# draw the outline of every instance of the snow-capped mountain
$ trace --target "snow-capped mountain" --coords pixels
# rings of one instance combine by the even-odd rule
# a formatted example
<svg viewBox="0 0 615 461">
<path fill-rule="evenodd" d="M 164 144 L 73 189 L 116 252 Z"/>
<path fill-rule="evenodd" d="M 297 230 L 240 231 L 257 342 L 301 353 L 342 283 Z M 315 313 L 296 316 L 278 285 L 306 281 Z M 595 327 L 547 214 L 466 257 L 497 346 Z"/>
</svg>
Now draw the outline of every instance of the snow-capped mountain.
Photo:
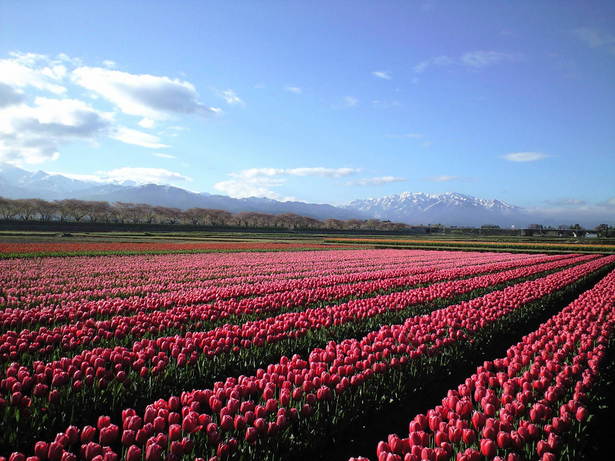
<svg viewBox="0 0 615 461">
<path fill-rule="evenodd" d="M 346 208 L 359 211 L 377 218 L 403 222 L 411 224 L 433 224 L 438 223 L 446 225 L 471 226 L 479 226 L 485 224 L 496 224 L 502 226 L 524 223 L 527 219 L 522 208 L 514 206 L 498 200 L 487 200 L 457 193 L 432 194 L 404 192 L 400 194 L 376 198 L 352 201 Z"/>
<path fill-rule="evenodd" d="M 49 199 L 66 198 L 66 194 L 70 194 L 96 186 L 99 183 L 88 181 L 77 180 L 61 175 L 55 174 L 51 174 L 41 171 L 32 172 L 4 163 L 0 163 L 0 195 L 11 198 L 33 198 L 27 193 L 36 192 L 36 198 L 49 197 Z"/>
<path fill-rule="evenodd" d="M 507 227 L 512 225 L 523 227 L 533 223 L 539 223 L 551 225 L 578 223 L 592 227 L 602 222 L 615 223 L 611 207 L 598 214 L 580 214 L 572 210 L 565 210 L 557 214 L 546 214 L 540 210 L 528 210 L 497 200 L 487 200 L 459 193 L 432 194 L 407 192 L 378 198 L 356 200 L 343 207 L 301 202 L 283 202 L 265 198 L 254 197 L 239 199 L 226 196 L 192 192 L 175 186 L 151 184 L 138 184 L 132 181 L 116 182 L 104 182 L 70 178 L 60 174 L 52 174 L 41 171 L 30 172 L 11 165 L 0 163 L 0 197 L 14 198 L 40 198 L 48 200 L 58 200 L 68 198 L 114 202 L 142 203 L 186 209 L 195 207 L 213 209 L 220 209 L 232 212 L 257 212 L 273 214 L 290 213 L 321 219 L 359 219 L 376 218 L 415 225 L 437 224 L 463 226 L 477 226 L 492 224 Z"/>
</svg>

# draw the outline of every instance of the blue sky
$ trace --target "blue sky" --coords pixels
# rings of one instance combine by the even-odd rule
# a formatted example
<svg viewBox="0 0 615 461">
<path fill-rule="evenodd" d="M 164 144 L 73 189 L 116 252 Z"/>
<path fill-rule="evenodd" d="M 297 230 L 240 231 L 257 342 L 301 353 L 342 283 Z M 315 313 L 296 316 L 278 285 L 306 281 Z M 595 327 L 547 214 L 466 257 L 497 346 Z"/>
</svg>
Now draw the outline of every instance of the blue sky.
<svg viewBox="0 0 615 461">
<path fill-rule="evenodd" d="M 174 184 L 187 189 L 242 197 L 251 195 L 339 204 L 358 198 L 375 197 L 407 191 L 436 193 L 451 191 L 504 200 L 523 207 L 586 210 L 615 205 L 615 3 L 611 1 L 397 1 L 255 2 L 147 1 L 4 1 L 0 5 L 0 160 L 32 170 L 39 169 L 105 181 L 129 179 Z"/>
</svg>

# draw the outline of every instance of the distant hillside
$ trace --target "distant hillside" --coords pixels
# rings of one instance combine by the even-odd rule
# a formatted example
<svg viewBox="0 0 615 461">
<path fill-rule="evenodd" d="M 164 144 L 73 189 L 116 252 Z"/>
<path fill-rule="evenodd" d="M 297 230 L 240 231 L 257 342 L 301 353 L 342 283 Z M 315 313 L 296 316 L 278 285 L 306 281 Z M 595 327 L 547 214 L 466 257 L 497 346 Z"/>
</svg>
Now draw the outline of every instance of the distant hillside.
<svg viewBox="0 0 615 461">
<path fill-rule="evenodd" d="M 407 223 L 422 224 L 439 223 L 445 225 L 470 226 L 479 226 L 485 224 L 494 224 L 507 227 L 513 225 L 526 225 L 530 219 L 523 209 L 498 200 L 486 200 L 458 193 L 446 193 L 441 195 L 407 192 L 397 195 L 392 195 L 380 198 L 353 201 L 346 208 L 364 213 L 379 219 L 388 219 Z"/>
<path fill-rule="evenodd" d="M 70 198 L 113 202 L 117 201 L 122 202 L 141 203 L 186 209 L 197 207 L 201 208 L 220 209 L 235 213 L 240 212 L 255 212 L 272 214 L 291 213 L 318 219 L 364 219 L 369 217 L 360 211 L 336 207 L 326 204 L 315 204 L 300 202 L 283 202 L 265 198 L 252 198 L 237 199 L 226 196 L 191 192 L 174 186 L 150 184 L 140 185 L 121 183 L 102 183 L 72 179 L 58 174 L 49 174 L 41 171 L 31 172 L 3 163 L 0 167 L 0 195 L 9 198 L 42 198 L 46 200 L 56 200 Z"/>
<path fill-rule="evenodd" d="M 9 198 L 41 198 L 47 200 L 57 200 L 69 198 L 114 202 L 141 203 L 183 209 L 196 208 L 219 209 L 233 213 L 250 212 L 273 214 L 291 213 L 321 220 L 330 219 L 366 219 L 373 218 L 398 222 L 414 225 L 441 224 L 449 226 L 469 226 L 476 227 L 487 224 L 498 225 L 502 227 L 526 227 L 534 223 L 556 226 L 562 224 L 579 223 L 590 228 L 602 223 L 615 224 L 615 208 L 603 208 L 601 212 L 580 214 L 574 210 L 564 210 L 554 214 L 528 210 L 496 199 L 488 200 L 458 193 L 431 194 L 406 192 L 385 197 L 356 200 L 343 207 L 294 201 L 284 202 L 271 199 L 254 197 L 239 199 L 226 196 L 192 192 L 181 188 L 167 185 L 99 182 L 74 179 L 58 174 L 51 174 L 41 171 L 31 172 L 6 164 L 0 164 L 0 195 Z"/>
</svg>

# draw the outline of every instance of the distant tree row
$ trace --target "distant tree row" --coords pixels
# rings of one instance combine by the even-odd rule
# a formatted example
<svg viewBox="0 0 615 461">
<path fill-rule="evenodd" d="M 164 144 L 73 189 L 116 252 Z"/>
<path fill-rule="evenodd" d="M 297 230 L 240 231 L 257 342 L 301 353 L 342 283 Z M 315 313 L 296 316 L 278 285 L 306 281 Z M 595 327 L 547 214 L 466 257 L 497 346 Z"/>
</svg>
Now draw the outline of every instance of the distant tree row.
<svg viewBox="0 0 615 461">
<path fill-rule="evenodd" d="M 375 219 L 361 220 L 357 219 L 343 220 L 333 219 L 321 220 L 289 213 L 275 215 L 253 212 L 231 213 L 223 210 L 196 208 L 182 210 L 177 208 L 120 202 L 90 201 L 71 199 L 48 201 L 41 199 L 9 199 L 0 197 L 0 219 L 7 220 L 54 222 L 80 222 L 114 224 L 187 224 L 196 226 L 262 228 L 299 229 L 373 230 L 399 231 L 410 228 L 405 224 Z"/>
</svg>

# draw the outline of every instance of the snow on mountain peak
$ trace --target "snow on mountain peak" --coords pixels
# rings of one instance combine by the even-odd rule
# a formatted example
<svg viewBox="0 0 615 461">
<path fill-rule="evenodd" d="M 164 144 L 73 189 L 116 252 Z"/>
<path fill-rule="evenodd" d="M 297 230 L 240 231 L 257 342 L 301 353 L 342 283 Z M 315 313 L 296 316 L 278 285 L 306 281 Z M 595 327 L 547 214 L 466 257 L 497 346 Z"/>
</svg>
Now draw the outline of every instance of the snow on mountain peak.
<svg viewBox="0 0 615 461">
<path fill-rule="evenodd" d="M 378 218 L 396 220 L 414 224 L 438 223 L 456 225 L 474 225 L 506 223 L 521 212 L 521 209 L 498 200 L 489 200 L 477 198 L 469 195 L 453 192 L 448 192 L 440 194 L 433 194 L 418 192 L 403 192 L 396 195 L 390 195 L 384 197 L 353 201 L 346 207 L 371 214 Z"/>
</svg>

